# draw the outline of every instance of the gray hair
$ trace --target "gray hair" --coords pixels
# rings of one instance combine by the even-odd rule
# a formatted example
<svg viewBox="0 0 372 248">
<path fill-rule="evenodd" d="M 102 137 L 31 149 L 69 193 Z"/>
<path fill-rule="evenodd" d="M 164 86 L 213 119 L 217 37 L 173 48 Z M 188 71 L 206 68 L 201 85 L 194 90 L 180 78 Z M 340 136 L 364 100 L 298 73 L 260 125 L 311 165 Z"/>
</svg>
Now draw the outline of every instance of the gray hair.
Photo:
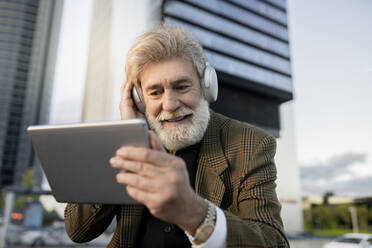
<svg viewBox="0 0 372 248">
<path fill-rule="evenodd" d="M 139 87 L 141 86 L 139 77 L 141 72 L 148 63 L 151 62 L 174 58 L 182 58 L 190 61 L 196 70 L 200 80 L 203 78 L 203 75 L 206 64 L 206 59 L 201 46 L 197 39 L 191 34 L 191 32 L 182 27 L 170 25 L 170 24 L 163 23 L 148 31 L 141 35 L 127 53 L 126 66 L 126 75 L 127 79 L 135 84 Z"/>
</svg>

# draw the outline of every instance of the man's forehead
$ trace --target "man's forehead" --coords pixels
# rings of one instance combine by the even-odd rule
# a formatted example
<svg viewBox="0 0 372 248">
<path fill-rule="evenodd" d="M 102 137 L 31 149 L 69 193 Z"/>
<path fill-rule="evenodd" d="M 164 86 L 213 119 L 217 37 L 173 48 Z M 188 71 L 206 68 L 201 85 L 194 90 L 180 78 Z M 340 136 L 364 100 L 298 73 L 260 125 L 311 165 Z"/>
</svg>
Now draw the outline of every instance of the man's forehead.
<svg viewBox="0 0 372 248">
<path fill-rule="evenodd" d="M 151 87 L 169 85 L 176 84 L 184 82 L 192 82 L 198 79 L 197 72 L 193 67 L 190 61 L 178 58 L 177 58 L 156 62 L 149 62 L 143 69 L 140 76 L 141 87 L 145 89 Z"/>
<path fill-rule="evenodd" d="M 188 75 L 179 75 L 179 76 L 171 78 L 165 78 L 158 80 L 154 80 L 150 79 L 143 82 L 142 83 L 142 88 L 146 89 L 150 88 L 154 88 L 168 86 L 176 85 L 182 83 L 187 83 L 187 82 L 191 83 L 193 82 L 192 77 L 191 77 Z"/>
</svg>

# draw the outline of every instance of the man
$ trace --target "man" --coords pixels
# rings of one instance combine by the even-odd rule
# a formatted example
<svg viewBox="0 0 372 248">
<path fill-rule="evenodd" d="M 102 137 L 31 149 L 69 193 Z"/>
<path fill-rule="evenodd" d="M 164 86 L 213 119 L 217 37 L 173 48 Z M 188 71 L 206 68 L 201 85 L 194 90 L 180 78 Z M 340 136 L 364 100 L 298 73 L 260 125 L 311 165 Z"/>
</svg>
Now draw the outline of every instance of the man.
<svg viewBox="0 0 372 248">
<path fill-rule="evenodd" d="M 67 204 L 65 212 L 66 231 L 74 242 L 88 242 L 102 233 L 116 215 L 117 226 L 109 247 L 191 247 L 248 247 L 288 247 L 288 243 L 283 233 L 283 228 L 280 216 L 280 207 L 275 191 L 276 168 L 274 162 L 274 157 L 276 145 L 273 137 L 254 127 L 228 118 L 209 110 L 210 94 L 209 83 L 205 76 L 208 67 L 201 46 L 185 29 L 168 25 L 161 25 L 141 36 L 130 50 L 127 57 L 126 65 L 127 81 L 122 85 L 120 109 L 122 119 L 145 118 L 154 133 L 149 133 L 152 149 L 128 146 L 118 149 L 115 156 L 110 159 L 111 166 L 120 170 L 116 178 L 118 183 L 127 185 L 126 191 L 132 197 L 145 206 L 125 205 L 121 206 L 82 204 Z M 144 113 L 139 112 L 132 98 L 131 93 L 133 86 L 137 89 L 145 107 Z"/>
</svg>

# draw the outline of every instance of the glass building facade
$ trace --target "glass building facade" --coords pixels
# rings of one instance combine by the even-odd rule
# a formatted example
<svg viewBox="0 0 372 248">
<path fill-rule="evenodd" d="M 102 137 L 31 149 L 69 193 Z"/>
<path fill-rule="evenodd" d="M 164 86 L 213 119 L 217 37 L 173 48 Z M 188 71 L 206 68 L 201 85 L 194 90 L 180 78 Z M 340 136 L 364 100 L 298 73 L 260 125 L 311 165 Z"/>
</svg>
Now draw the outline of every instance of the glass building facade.
<svg viewBox="0 0 372 248">
<path fill-rule="evenodd" d="M 55 57 L 59 28 L 59 24 L 62 7 L 62 1 L 34 0 L 0 0 L 0 128 L 0 187 L 11 184 L 19 184 L 27 168 L 33 165 L 33 155 L 30 142 L 26 132 L 27 126 L 46 122 L 51 92 Z"/>
<path fill-rule="evenodd" d="M 292 99 L 292 84 L 287 21 L 286 4 L 285 0 L 230 0 L 226 1 L 216 0 L 187 0 L 183 1 L 175 0 L 165 0 L 163 4 L 162 12 L 164 20 L 173 24 L 183 26 L 192 31 L 202 44 L 209 62 L 217 71 L 219 82 L 219 100 L 210 107 L 215 110 L 228 116 L 257 125 L 269 131 L 276 136 L 279 136 L 280 125 L 279 104 Z"/>
</svg>

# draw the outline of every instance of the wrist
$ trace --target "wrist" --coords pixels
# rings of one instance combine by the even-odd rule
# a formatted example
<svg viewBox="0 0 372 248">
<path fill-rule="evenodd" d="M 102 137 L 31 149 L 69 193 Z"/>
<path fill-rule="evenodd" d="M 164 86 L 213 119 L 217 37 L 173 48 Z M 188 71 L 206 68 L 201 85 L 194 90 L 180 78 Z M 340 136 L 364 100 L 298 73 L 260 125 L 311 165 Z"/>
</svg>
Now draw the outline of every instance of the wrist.
<svg viewBox="0 0 372 248">
<path fill-rule="evenodd" d="M 210 237 L 214 231 L 217 217 L 215 205 L 210 202 L 206 200 L 205 201 L 207 202 L 208 206 L 207 214 L 203 221 L 196 230 L 195 234 L 191 234 L 186 231 L 185 233 L 192 244 L 200 245 L 201 244 L 206 242 Z"/>
<path fill-rule="evenodd" d="M 198 227 L 202 224 L 206 217 L 208 212 L 208 202 L 199 196 L 195 194 L 196 196 L 194 203 L 190 204 L 188 204 L 189 211 L 186 211 L 189 213 L 185 215 L 185 220 L 183 224 L 179 225 L 180 228 L 191 235 L 194 235 Z"/>
</svg>

